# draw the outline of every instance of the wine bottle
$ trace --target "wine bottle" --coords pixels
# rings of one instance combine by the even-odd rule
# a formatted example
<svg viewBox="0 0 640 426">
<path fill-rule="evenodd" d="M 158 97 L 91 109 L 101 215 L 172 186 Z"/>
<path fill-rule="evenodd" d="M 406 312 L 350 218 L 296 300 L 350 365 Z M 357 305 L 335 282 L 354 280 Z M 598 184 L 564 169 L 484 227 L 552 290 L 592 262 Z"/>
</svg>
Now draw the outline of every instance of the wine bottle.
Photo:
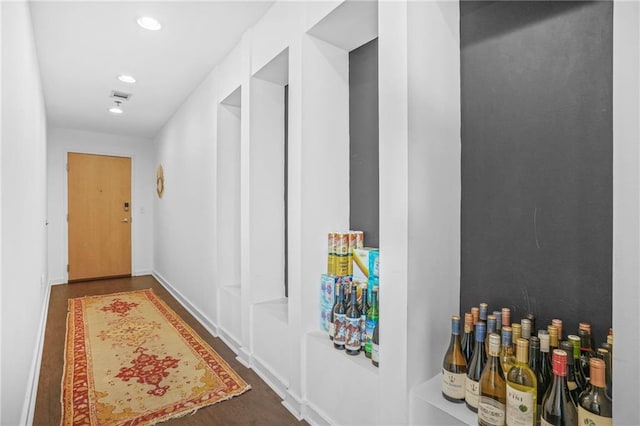
<svg viewBox="0 0 640 426">
<path fill-rule="evenodd" d="M 488 308 L 488 304 L 483 302 L 479 304 L 479 310 L 480 308 L 479 315 L 479 320 L 484 322 L 486 323 L 487 322 Z"/>
<path fill-rule="evenodd" d="M 473 318 L 473 322 L 474 328 L 479 321 L 480 321 L 479 316 L 480 311 L 479 307 L 473 307 L 472 306 L 471 311 Z"/>
<path fill-rule="evenodd" d="M 565 351 L 567 354 L 567 384 L 573 404 L 577 407 L 579 400 L 581 390 L 576 382 L 575 378 L 575 374 L 573 352 L 574 352 L 573 345 L 571 342 L 565 340 L 565 341 L 560 342 L 560 349 Z"/>
<path fill-rule="evenodd" d="M 605 365 L 604 361 L 598 358 L 590 358 L 590 389 L 581 395 L 578 407 L 578 423 L 581 425 L 597 426 L 606 425 L 612 425 L 612 400 L 606 395 L 605 386 Z"/>
<path fill-rule="evenodd" d="M 331 341 L 333 341 L 335 332 L 334 319 L 335 311 L 338 304 L 339 296 L 340 291 L 341 293 L 341 285 L 339 281 L 340 280 L 336 280 L 335 286 L 334 297 L 334 303 L 332 307 L 330 318 L 329 329 L 329 337 Z"/>
<path fill-rule="evenodd" d="M 452 402 L 459 403 L 464 403 L 466 386 L 465 386 L 467 367 L 466 361 L 461 351 L 460 332 L 460 316 L 452 316 L 451 323 L 451 336 L 449 346 L 444 356 L 442 366 L 442 393 L 444 398 Z"/>
<path fill-rule="evenodd" d="M 478 408 L 479 394 L 479 383 L 487 358 L 485 350 L 485 322 L 479 322 L 476 327 L 475 332 L 475 346 L 471 360 L 467 368 L 467 372 L 465 398 L 465 403 L 470 410 L 477 412 Z"/>
<path fill-rule="evenodd" d="M 360 329 L 361 351 L 363 352 L 365 351 L 366 341 L 366 316 L 369 306 L 367 302 L 368 300 L 368 285 L 365 281 L 361 285 L 361 294 L 360 315 L 361 313 L 360 322 Z"/>
<path fill-rule="evenodd" d="M 575 381 L 581 393 L 585 391 L 588 387 L 588 383 L 586 379 L 583 374 L 582 370 L 580 366 L 580 337 L 573 335 L 566 336 L 573 347 L 573 353 L 574 373 Z"/>
<path fill-rule="evenodd" d="M 512 323 L 511 327 L 512 329 L 512 345 L 514 354 L 516 354 L 517 346 L 517 340 L 521 337 L 521 333 L 522 327 L 520 323 Z"/>
<path fill-rule="evenodd" d="M 558 334 L 558 328 L 554 325 L 548 325 L 547 329 L 549 336 L 550 351 L 554 351 L 553 350 L 558 348 L 559 343 Z"/>
<path fill-rule="evenodd" d="M 521 321 L 521 337 L 527 339 L 531 337 L 532 326 L 531 321 L 527 318 L 523 318 Z"/>
<path fill-rule="evenodd" d="M 495 333 L 499 335 L 501 334 L 502 322 L 502 312 L 500 311 L 493 311 L 493 314 L 496 318 L 496 329 Z M 485 338 L 485 342 L 488 342 L 489 338 Z"/>
<path fill-rule="evenodd" d="M 372 348 L 372 339 L 374 330 L 376 325 L 378 321 L 379 312 L 378 303 L 378 286 L 374 286 L 372 291 L 371 304 L 367 313 L 366 320 L 366 332 L 365 355 L 367 358 L 371 358 Z"/>
<path fill-rule="evenodd" d="M 537 380 L 535 375 L 528 365 L 528 351 L 529 341 L 521 336 L 516 343 L 516 364 L 512 367 L 507 375 L 507 391 L 506 424 L 510 426 L 522 425 L 533 426 L 536 422 L 537 388 Z"/>
<path fill-rule="evenodd" d="M 485 335 L 485 353 L 488 353 L 488 349 L 489 343 L 487 338 L 486 337 L 487 336 L 492 333 L 496 333 L 497 334 L 496 328 L 496 324 L 497 318 L 492 314 L 487 316 L 486 331 Z"/>
<path fill-rule="evenodd" d="M 372 338 L 372 348 L 371 357 L 372 363 L 375 367 L 379 367 L 379 327 L 380 321 L 378 320 L 374 329 L 373 335 Z"/>
<path fill-rule="evenodd" d="M 333 340 L 334 348 L 341 350 L 343 350 L 345 346 L 346 338 L 346 312 L 344 304 L 344 293 L 342 289 L 342 285 L 340 285 L 340 290 L 338 293 L 338 303 L 334 308 L 332 313 L 334 325 L 334 336 Z"/>
<path fill-rule="evenodd" d="M 581 327 L 578 331 L 578 335 L 580 338 L 580 366 L 582 370 L 583 375 L 588 379 L 590 370 L 589 363 L 589 359 L 595 355 L 591 344 L 590 325 L 586 323 L 580 323 L 580 327 Z"/>
<path fill-rule="evenodd" d="M 562 334 L 563 326 L 563 321 L 560 319 L 552 319 L 552 325 L 554 325 L 557 329 L 557 333 L 558 341 L 562 341 L 563 337 L 563 332 Z"/>
<path fill-rule="evenodd" d="M 530 329 L 530 333 L 531 335 L 535 335 L 536 327 L 536 317 L 532 313 L 528 313 L 525 318 L 529 321 L 531 326 Z"/>
<path fill-rule="evenodd" d="M 550 386 L 553 378 L 552 365 L 552 359 L 549 352 L 549 336 L 547 330 L 539 330 L 538 337 L 540 344 L 540 349 L 538 365 L 539 365 L 538 382 L 540 387 L 541 382 L 545 390 Z"/>
<path fill-rule="evenodd" d="M 612 398 L 612 379 L 611 360 L 611 356 L 610 352 L 606 349 L 601 347 L 596 352 L 596 357 L 602 359 L 605 363 L 605 385 L 606 395 L 610 398 Z"/>
<path fill-rule="evenodd" d="M 480 379 L 479 390 L 480 395 L 478 405 L 478 424 L 481 426 L 504 426 L 506 417 L 506 384 L 505 375 L 502 369 L 500 357 L 500 336 L 496 334 L 492 334 L 488 336 L 490 342 L 488 359 Z M 502 331 L 504 334 L 504 326 Z"/>
<path fill-rule="evenodd" d="M 502 309 L 501 307 L 502 319 L 502 327 L 511 327 L 511 312 L 510 308 L 503 307 Z"/>
<path fill-rule="evenodd" d="M 357 301 L 357 287 L 355 283 L 351 287 L 351 295 L 350 299 L 351 301 L 348 309 L 346 312 L 346 325 L 347 333 L 346 331 L 345 352 L 349 355 L 358 355 L 360 351 L 361 345 L 360 329 L 361 327 L 361 316 Z"/>
<path fill-rule="evenodd" d="M 568 356 L 566 352 L 557 348 L 553 353 L 552 361 L 553 365 L 553 380 L 550 386 L 544 394 L 541 405 L 541 426 L 578 426 L 578 417 L 576 408 L 571 398 L 567 383 L 567 362 Z"/>
<path fill-rule="evenodd" d="M 504 374 L 508 374 L 509 370 L 515 365 L 515 357 L 512 344 L 512 328 L 509 326 L 503 326 L 501 331 L 502 335 L 502 339 L 500 355 L 501 364 Z"/>
<path fill-rule="evenodd" d="M 464 333 L 461 339 L 461 344 L 463 353 L 468 364 L 470 362 L 475 344 L 474 336 L 473 317 L 471 313 L 465 313 L 464 329 Z"/>
<path fill-rule="evenodd" d="M 541 413 L 540 406 L 542 402 L 542 399 L 549 385 L 549 382 L 545 381 L 541 371 L 540 358 L 540 339 L 536 336 L 530 336 L 529 341 L 529 345 L 528 366 L 535 373 L 537 384 L 537 406 L 536 412 L 537 416 L 536 423 L 540 425 L 540 419 Z"/>
</svg>

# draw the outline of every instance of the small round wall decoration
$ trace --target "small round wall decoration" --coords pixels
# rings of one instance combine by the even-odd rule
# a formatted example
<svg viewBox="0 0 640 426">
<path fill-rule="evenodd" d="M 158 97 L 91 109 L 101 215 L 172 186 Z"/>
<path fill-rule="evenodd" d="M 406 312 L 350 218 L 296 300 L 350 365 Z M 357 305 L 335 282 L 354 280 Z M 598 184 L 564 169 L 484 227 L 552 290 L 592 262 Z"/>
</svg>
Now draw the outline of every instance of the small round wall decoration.
<svg viewBox="0 0 640 426">
<path fill-rule="evenodd" d="M 164 190 L 164 174 L 162 165 L 158 165 L 156 173 L 156 188 L 157 194 L 159 198 L 162 198 Z"/>
</svg>

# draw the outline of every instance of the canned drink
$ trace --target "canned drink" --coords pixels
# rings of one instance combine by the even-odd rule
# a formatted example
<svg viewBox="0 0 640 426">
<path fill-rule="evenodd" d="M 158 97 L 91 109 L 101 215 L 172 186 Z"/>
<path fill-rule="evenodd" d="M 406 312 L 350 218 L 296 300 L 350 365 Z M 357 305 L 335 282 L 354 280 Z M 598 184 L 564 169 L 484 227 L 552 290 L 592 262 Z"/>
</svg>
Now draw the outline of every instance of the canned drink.
<svg viewBox="0 0 640 426">
<path fill-rule="evenodd" d="M 345 276 L 349 276 L 349 266 L 351 257 L 347 255 L 335 255 L 335 275 L 343 277 Z"/>
<path fill-rule="evenodd" d="M 364 232 L 362 231 L 352 231 L 355 235 L 355 244 L 354 248 L 356 249 L 360 249 L 364 247 Z"/>
<path fill-rule="evenodd" d="M 348 250 L 347 254 L 353 254 L 353 250 L 356 248 L 357 238 L 355 231 L 349 231 L 347 235 L 348 235 Z"/>
<path fill-rule="evenodd" d="M 349 250 L 349 238 L 347 233 L 336 233 L 335 237 L 335 254 L 340 256 L 348 254 Z"/>
</svg>

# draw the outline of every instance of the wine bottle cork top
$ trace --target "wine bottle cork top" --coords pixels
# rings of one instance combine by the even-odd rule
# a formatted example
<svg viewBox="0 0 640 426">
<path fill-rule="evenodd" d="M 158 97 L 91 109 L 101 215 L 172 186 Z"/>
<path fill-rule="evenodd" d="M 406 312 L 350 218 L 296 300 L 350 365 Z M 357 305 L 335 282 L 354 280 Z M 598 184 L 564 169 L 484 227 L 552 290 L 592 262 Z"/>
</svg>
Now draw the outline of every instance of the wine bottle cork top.
<svg viewBox="0 0 640 426">
<path fill-rule="evenodd" d="M 552 325 L 556 326 L 558 330 L 558 340 L 562 340 L 562 329 L 563 323 L 561 319 L 552 319 Z"/>
<path fill-rule="evenodd" d="M 480 310 L 480 320 L 486 321 L 487 317 L 488 309 L 488 304 L 483 302 L 479 304 Z"/>
<path fill-rule="evenodd" d="M 528 363 L 528 357 L 529 341 L 526 339 L 521 337 L 516 340 L 516 358 L 518 362 L 524 363 Z"/>
<path fill-rule="evenodd" d="M 556 326 L 552 325 L 548 325 L 547 330 L 549 334 L 550 338 L 549 337 L 550 342 L 550 346 L 555 348 L 558 347 L 558 329 Z"/>
<path fill-rule="evenodd" d="M 590 382 L 592 386 L 603 388 L 605 387 L 605 361 L 599 358 L 592 357 L 589 362 L 590 366 Z"/>
<path fill-rule="evenodd" d="M 499 356 L 500 352 L 501 339 L 499 335 L 495 333 L 490 333 L 489 336 L 489 355 L 494 356 Z"/>
<path fill-rule="evenodd" d="M 530 338 L 531 334 L 531 320 L 525 318 L 521 320 L 521 334 L 523 338 Z"/>
<path fill-rule="evenodd" d="M 480 311 L 478 307 L 473 307 L 471 308 L 471 312 L 473 319 L 473 324 L 476 325 L 479 320 L 479 313 Z"/>
<path fill-rule="evenodd" d="M 505 326 L 509 326 L 511 322 L 511 312 L 510 308 L 506 308 L 506 307 L 501 309 L 502 317 L 502 325 Z"/>
<path fill-rule="evenodd" d="M 568 357 L 567 353 L 563 350 L 559 349 L 554 349 L 552 356 L 552 366 L 554 374 L 560 376 L 567 376 L 567 361 Z"/>
<path fill-rule="evenodd" d="M 541 352 L 549 352 L 550 348 L 549 341 L 549 333 L 544 330 L 539 330 L 538 334 L 538 338 L 540 341 L 540 348 Z"/>
<path fill-rule="evenodd" d="M 589 333 L 591 333 L 591 325 L 588 323 L 584 322 L 580 322 L 579 325 L 579 330 L 584 330 L 588 332 Z"/>
</svg>

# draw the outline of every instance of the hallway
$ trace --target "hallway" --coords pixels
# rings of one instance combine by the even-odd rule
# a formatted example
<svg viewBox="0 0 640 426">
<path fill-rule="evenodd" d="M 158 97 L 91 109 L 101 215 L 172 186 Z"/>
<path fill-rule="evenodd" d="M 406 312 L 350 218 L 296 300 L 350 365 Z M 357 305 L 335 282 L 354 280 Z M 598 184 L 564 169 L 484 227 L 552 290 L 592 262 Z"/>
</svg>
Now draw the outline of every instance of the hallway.
<svg viewBox="0 0 640 426">
<path fill-rule="evenodd" d="M 85 282 L 67 285 L 52 286 L 47 322 L 34 419 L 33 425 L 46 425 L 59 424 L 61 415 L 60 393 L 63 369 L 67 302 L 69 298 L 138 290 L 150 288 L 160 297 L 212 347 L 217 351 L 238 374 L 251 385 L 252 389 L 244 394 L 199 410 L 195 414 L 186 416 L 163 423 L 169 425 L 287 425 L 306 424 L 306 422 L 299 422 L 286 410 L 277 394 L 252 370 L 245 367 L 236 360 L 235 355 L 220 339 L 214 337 L 198 322 L 151 276 L 136 277 Z"/>
</svg>

